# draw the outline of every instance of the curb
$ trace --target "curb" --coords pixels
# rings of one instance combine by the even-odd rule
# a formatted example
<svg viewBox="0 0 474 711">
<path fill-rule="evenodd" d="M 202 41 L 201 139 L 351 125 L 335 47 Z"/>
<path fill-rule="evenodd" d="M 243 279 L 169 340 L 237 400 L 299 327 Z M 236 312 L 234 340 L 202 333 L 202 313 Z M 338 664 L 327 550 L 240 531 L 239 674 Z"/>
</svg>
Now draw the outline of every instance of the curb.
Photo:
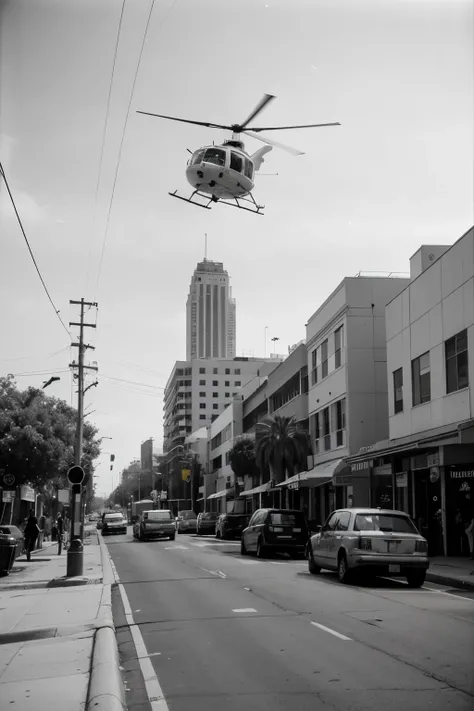
<svg viewBox="0 0 474 711">
<path fill-rule="evenodd" d="M 467 590 L 474 591 L 474 582 L 463 580 L 465 579 L 436 574 L 427 572 L 426 577 L 427 581 L 444 585 L 463 590 Z"/>
<path fill-rule="evenodd" d="M 123 681 L 121 676 L 118 649 L 113 621 L 111 593 L 115 579 L 107 547 L 99 533 L 97 532 L 101 553 L 103 576 L 103 591 L 100 605 L 99 616 L 106 623 L 98 629 L 95 634 L 86 704 L 85 711 L 126 711 L 125 695 Z"/>
<path fill-rule="evenodd" d="M 76 578 L 56 578 L 51 580 L 37 581 L 7 584 L 0 585 L 0 592 L 15 590 L 51 589 L 102 584 L 104 579 L 100 578 L 92 578 L 78 577 Z"/>
</svg>

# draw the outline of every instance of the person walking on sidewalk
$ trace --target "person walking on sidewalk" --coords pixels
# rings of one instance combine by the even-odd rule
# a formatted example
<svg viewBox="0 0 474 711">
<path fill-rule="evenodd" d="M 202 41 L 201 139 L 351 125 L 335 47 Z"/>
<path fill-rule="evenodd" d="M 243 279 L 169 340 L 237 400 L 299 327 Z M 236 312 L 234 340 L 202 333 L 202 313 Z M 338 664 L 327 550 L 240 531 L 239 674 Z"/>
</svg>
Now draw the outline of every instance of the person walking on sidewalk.
<svg viewBox="0 0 474 711">
<path fill-rule="evenodd" d="M 27 559 L 29 562 L 31 558 L 31 551 L 34 549 L 38 535 L 40 530 L 38 525 L 38 521 L 36 517 L 32 511 L 31 511 L 28 518 L 26 526 L 24 531 L 25 543 L 25 548 Z"/>
<path fill-rule="evenodd" d="M 57 532 L 58 548 L 58 555 L 60 555 L 62 551 L 63 540 L 64 526 L 64 522 L 62 517 L 60 513 L 59 513 L 57 518 L 56 525 Z"/>
</svg>

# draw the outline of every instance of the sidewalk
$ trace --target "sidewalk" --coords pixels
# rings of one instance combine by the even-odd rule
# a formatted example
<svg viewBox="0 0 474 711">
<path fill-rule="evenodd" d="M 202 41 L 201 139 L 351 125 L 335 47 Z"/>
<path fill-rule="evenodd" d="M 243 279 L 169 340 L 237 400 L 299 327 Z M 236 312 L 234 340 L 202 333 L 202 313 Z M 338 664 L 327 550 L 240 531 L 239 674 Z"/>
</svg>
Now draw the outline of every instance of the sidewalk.
<svg viewBox="0 0 474 711">
<path fill-rule="evenodd" d="M 430 559 L 430 567 L 426 576 L 427 581 L 437 583 L 467 590 L 474 590 L 474 560 L 466 557 L 434 557 Z"/>
<path fill-rule="evenodd" d="M 113 577 L 106 549 L 101 543 L 97 534 L 94 530 L 84 543 L 84 577 L 65 579 L 67 554 L 57 555 L 57 544 L 44 544 L 43 548 L 33 554 L 29 564 L 23 555 L 15 563 L 9 577 L 0 578 L 0 695 L 2 708 L 15 708 L 21 711 L 50 711 L 53 706 L 65 711 L 82 711 L 89 708 L 95 711 L 121 711 L 125 709 L 123 689 L 118 663 L 118 655 L 111 609 L 111 585 Z"/>
</svg>

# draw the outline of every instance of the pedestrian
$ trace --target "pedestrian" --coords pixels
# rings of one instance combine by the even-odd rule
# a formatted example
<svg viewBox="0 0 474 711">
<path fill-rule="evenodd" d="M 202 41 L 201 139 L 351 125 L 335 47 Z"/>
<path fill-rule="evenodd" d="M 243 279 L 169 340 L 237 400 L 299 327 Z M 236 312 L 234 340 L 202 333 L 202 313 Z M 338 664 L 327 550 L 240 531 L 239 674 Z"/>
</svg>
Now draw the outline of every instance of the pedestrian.
<svg viewBox="0 0 474 711">
<path fill-rule="evenodd" d="M 37 538 L 40 531 L 38 524 L 38 521 L 32 510 L 29 515 L 24 532 L 25 542 L 25 549 L 28 562 L 31 558 L 31 551 L 34 550 Z"/>
<path fill-rule="evenodd" d="M 48 514 L 45 519 L 44 536 L 45 540 L 49 540 L 51 538 L 52 528 L 52 519 L 50 515 Z"/>
<path fill-rule="evenodd" d="M 465 530 L 469 545 L 470 553 L 471 558 L 474 560 L 474 513 L 471 517 L 471 520 Z"/>
</svg>

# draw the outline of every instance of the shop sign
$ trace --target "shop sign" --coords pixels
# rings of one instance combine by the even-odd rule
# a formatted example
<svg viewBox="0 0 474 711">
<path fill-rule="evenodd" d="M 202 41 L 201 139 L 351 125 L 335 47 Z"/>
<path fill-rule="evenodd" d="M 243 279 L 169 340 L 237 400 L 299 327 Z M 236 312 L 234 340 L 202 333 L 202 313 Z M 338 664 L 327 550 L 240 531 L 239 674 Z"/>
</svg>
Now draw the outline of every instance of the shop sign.
<svg viewBox="0 0 474 711">
<path fill-rule="evenodd" d="M 354 472 L 361 471 L 369 469 L 373 467 L 373 460 L 366 460 L 364 461 L 358 462 L 351 464 L 351 472 Z"/>
<path fill-rule="evenodd" d="M 474 469 L 470 470 L 454 470 L 450 471 L 450 479 L 457 479 L 474 478 Z"/>
<path fill-rule="evenodd" d="M 70 490 L 68 489 L 59 489 L 58 492 L 58 501 L 59 503 L 68 504 L 69 502 Z"/>
<path fill-rule="evenodd" d="M 35 502 L 35 492 L 33 488 L 26 485 L 25 485 L 21 487 L 21 494 L 20 496 L 21 500 L 26 501 L 33 503 Z"/>
<path fill-rule="evenodd" d="M 396 473 L 395 478 L 396 488 L 406 488 L 408 485 L 408 476 L 407 472 L 402 472 L 404 473 Z"/>
<path fill-rule="evenodd" d="M 161 491 L 160 494 L 160 500 L 167 500 L 167 491 Z"/>
<path fill-rule="evenodd" d="M 5 490 L 3 490 L 2 495 L 2 502 L 5 503 L 11 503 L 14 501 L 15 495 L 15 491 Z"/>
<path fill-rule="evenodd" d="M 427 457 L 427 466 L 430 467 L 435 467 L 439 465 L 440 463 L 439 452 L 433 452 L 435 453 L 428 454 Z"/>
</svg>

